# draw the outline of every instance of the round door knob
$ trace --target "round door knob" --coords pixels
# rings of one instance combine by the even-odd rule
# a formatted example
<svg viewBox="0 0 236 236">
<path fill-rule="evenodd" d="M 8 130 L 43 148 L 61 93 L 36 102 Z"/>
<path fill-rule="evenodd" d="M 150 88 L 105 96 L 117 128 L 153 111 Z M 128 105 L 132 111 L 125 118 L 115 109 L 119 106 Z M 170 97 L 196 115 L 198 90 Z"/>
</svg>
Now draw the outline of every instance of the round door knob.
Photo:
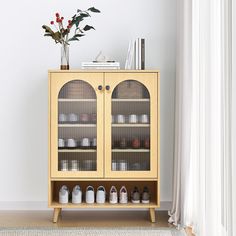
<svg viewBox="0 0 236 236">
<path fill-rule="evenodd" d="M 102 88 L 102 85 L 99 85 L 98 87 L 98 91 L 99 89 L 101 92 Z"/>
<path fill-rule="evenodd" d="M 106 85 L 106 90 L 110 90 L 110 86 L 108 85 Z"/>
</svg>

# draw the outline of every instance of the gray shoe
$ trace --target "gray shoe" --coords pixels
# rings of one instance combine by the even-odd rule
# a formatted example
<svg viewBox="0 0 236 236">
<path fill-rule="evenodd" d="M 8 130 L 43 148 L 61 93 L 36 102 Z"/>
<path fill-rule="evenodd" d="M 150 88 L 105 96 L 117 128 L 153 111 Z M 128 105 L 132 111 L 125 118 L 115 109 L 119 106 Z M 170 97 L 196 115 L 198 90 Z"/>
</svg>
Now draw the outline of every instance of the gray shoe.
<svg viewBox="0 0 236 236">
<path fill-rule="evenodd" d="M 138 189 L 135 185 L 134 189 L 131 194 L 131 202 L 136 204 L 139 203 L 140 203 L 140 194 Z"/>
<path fill-rule="evenodd" d="M 142 203 L 146 204 L 150 203 L 150 194 L 148 188 L 145 186 L 143 190 L 142 197 Z"/>
</svg>

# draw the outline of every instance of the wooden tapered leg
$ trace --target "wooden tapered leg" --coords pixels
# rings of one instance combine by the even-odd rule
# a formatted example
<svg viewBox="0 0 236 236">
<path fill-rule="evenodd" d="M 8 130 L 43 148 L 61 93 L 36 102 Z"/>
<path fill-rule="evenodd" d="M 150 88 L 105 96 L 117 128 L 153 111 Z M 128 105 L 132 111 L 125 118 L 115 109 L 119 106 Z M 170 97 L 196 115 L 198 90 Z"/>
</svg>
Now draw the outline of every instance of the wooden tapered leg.
<svg viewBox="0 0 236 236">
<path fill-rule="evenodd" d="M 150 215 L 150 219 L 152 223 L 155 223 L 156 221 L 155 212 L 155 208 L 151 208 L 149 209 Z"/>
<path fill-rule="evenodd" d="M 61 212 L 61 208 L 54 208 L 53 219 L 53 223 L 57 223 L 58 219 L 59 216 Z"/>
</svg>

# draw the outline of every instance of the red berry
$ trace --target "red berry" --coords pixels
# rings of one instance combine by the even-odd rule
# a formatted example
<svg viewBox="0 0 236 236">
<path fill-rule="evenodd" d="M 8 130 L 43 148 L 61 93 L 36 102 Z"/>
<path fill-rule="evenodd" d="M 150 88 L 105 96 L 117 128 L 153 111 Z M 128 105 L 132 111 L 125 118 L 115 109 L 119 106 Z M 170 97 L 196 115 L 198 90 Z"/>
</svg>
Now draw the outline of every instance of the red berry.
<svg viewBox="0 0 236 236">
<path fill-rule="evenodd" d="M 68 25 L 67 28 L 70 29 L 71 27 L 71 25 Z"/>
<path fill-rule="evenodd" d="M 64 17 L 61 17 L 61 20 L 64 20 Z"/>
<path fill-rule="evenodd" d="M 56 13 L 56 17 L 58 18 L 60 16 L 59 13 Z"/>
<path fill-rule="evenodd" d="M 56 18 L 56 22 L 59 23 L 63 22 L 62 21 L 60 18 Z"/>
<path fill-rule="evenodd" d="M 54 23 L 54 21 L 51 21 L 50 24 L 53 25 Z"/>
</svg>

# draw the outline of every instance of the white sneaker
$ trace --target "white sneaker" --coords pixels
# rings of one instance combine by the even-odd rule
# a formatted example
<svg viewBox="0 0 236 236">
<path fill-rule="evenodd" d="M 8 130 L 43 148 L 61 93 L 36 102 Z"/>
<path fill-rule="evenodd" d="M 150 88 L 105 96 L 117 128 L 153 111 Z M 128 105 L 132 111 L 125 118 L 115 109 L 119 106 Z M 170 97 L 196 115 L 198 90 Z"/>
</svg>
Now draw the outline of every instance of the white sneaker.
<svg viewBox="0 0 236 236">
<path fill-rule="evenodd" d="M 104 187 L 103 186 L 99 186 L 97 189 L 96 200 L 96 202 L 100 204 L 104 204 L 105 202 L 106 196 L 106 192 Z"/>
<path fill-rule="evenodd" d="M 94 188 L 92 186 L 88 186 L 86 190 L 86 203 L 90 204 L 94 203 Z"/>
<path fill-rule="evenodd" d="M 69 191 L 67 187 L 68 186 L 63 185 L 60 190 L 59 193 L 59 203 L 62 204 L 67 204 L 69 200 Z"/>
<path fill-rule="evenodd" d="M 122 186 L 119 193 L 119 202 L 122 204 L 127 204 L 128 202 L 128 195 L 127 190 L 125 186 Z"/>
<path fill-rule="evenodd" d="M 115 186 L 112 186 L 110 190 L 109 201 L 111 204 L 115 204 L 118 203 L 117 188 L 116 190 Z"/>
<path fill-rule="evenodd" d="M 81 189 L 79 185 L 77 185 L 73 188 L 72 197 L 72 203 L 75 204 L 80 204 L 82 201 L 82 193 Z"/>
</svg>

